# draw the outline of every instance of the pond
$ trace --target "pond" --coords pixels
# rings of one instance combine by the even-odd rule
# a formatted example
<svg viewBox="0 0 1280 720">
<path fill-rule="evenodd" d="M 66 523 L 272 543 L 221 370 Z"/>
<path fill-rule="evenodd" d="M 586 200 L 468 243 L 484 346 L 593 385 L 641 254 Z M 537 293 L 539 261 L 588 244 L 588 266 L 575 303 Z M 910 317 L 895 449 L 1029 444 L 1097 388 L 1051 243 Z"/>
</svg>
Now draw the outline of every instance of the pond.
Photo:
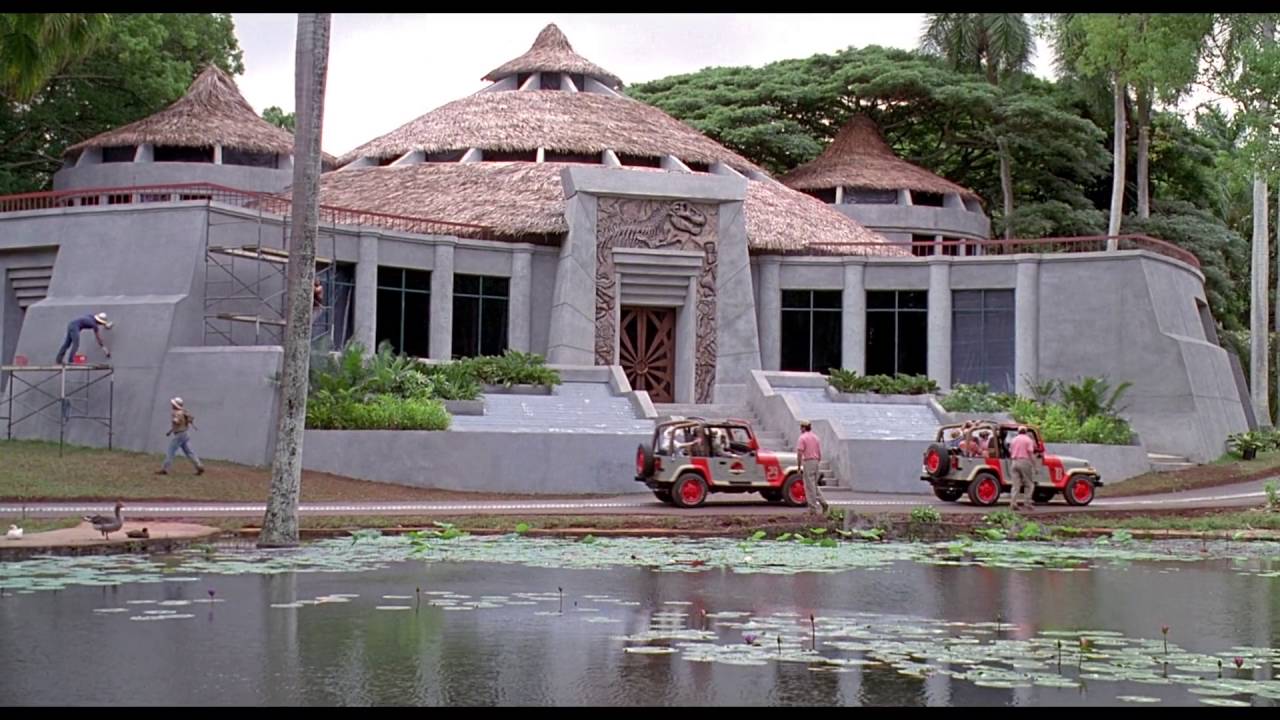
<svg viewBox="0 0 1280 720">
<path fill-rule="evenodd" d="M 1280 697 L 1280 548 L 1273 544 L 909 544 L 845 542 L 832 548 L 773 541 L 617 539 L 584 542 L 508 537 L 420 541 L 391 536 L 325 541 L 294 550 L 264 552 L 245 547 L 204 547 L 165 557 L 44 558 L 0 564 L 0 703 L 12 705 L 386 705 L 1098 705 L 1139 704 L 1275 706 Z"/>
</svg>

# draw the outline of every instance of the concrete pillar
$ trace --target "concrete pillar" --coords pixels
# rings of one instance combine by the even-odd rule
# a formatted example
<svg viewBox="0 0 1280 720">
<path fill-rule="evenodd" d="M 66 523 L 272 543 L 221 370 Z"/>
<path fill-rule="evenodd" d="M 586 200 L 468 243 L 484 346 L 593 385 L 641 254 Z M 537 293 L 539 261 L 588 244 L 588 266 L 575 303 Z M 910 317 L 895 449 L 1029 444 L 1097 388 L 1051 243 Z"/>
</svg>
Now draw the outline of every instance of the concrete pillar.
<svg viewBox="0 0 1280 720">
<path fill-rule="evenodd" d="M 760 280 L 759 303 L 759 332 L 762 369 L 773 371 L 780 370 L 781 338 L 781 302 L 780 271 L 781 259 L 777 256 L 759 255 L 759 274 Z"/>
<path fill-rule="evenodd" d="M 601 163 L 606 166 L 616 168 L 621 166 L 620 161 L 616 154 L 610 149 L 606 149 L 602 152 L 601 159 Z"/>
<path fill-rule="evenodd" d="M 377 236 L 361 234 L 358 241 L 358 255 L 355 276 L 354 318 L 352 340 L 361 344 L 370 353 L 376 350 L 377 286 L 378 240 Z"/>
<path fill-rule="evenodd" d="M 1038 381 L 1038 352 L 1039 284 L 1038 259 L 1028 259 L 1017 262 L 1015 293 L 1015 384 L 1016 392 L 1021 395 L 1030 395 L 1029 381 Z"/>
<path fill-rule="evenodd" d="M 951 388 L 951 362 L 952 300 L 950 281 L 951 262 L 941 259 L 930 260 L 927 320 L 928 328 L 927 353 L 927 373 L 930 378 L 934 379 L 943 391 Z"/>
<path fill-rule="evenodd" d="M 512 254 L 512 265 L 509 289 L 508 312 L 508 345 L 511 349 L 526 352 L 530 351 L 531 272 L 531 260 L 532 250 L 528 248 L 515 248 Z"/>
<path fill-rule="evenodd" d="M 154 145 L 147 143 L 137 145 L 134 158 L 134 163 L 149 163 L 154 162 Z"/>
<path fill-rule="evenodd" d="M 98 164 L 102 163 L 102 148 L 93 147 L 84 149 L 77 159 L 75 165 L 77 167 Z M 135 163 L 137 160 L 137 154 L 135 151 Z"/>
<path fill-rule="evenodd" d="M 481 162 L 483 159 L 483 150 L 476 148 L 469 148 L 458 162 L 462 163 Z"/>
<path fill-rule="evenodd" d="M 431 290 L 429 332 L 430 354 L 431 359 L 446 360 L 452 359 L 452 322 L 454 263 L 454 245 L 446 243 L 435 245 L 434 264 L 431 275 Z"/>
<path fill-rule="evenodd" d="M 865 264 L 848 264 L 844 268 L 842 300 L 842 367 L 865 375 L 866 316 Z"/>
<path fill-rule="evenodd" d="M 213 148 L 213 163 L 219 165 L 223 164 L 222 155 L 223 157 L 223 147 L 219 144 L 215 144 Z"/>
<path fill-rule="evenodd" d="M 899 189 L 898 194 L 897 205 L 908 206 L 913 205 L 910 191 L 906 189 Z"/>
<path fill-rule="evenodd" d="M 843 186 L 838 185 L 835 189 L 835 204 L 839 205 L 843 204 L 843 200 L 844 190 Z"/>
</svg>

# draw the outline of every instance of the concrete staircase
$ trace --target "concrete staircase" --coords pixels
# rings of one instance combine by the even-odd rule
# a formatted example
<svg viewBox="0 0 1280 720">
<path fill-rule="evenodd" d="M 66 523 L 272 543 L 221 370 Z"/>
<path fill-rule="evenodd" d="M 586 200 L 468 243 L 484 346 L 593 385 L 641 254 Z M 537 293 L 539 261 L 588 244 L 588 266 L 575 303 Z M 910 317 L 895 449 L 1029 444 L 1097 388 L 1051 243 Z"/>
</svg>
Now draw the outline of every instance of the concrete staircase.
<svg viewBox="0 0 1280 720">
<path fill-rule="evenodd" d="M 657 422 L 663 422 L 674 417 L 698 417 L 710 420 L 735 419 L 749 421 L 758 441 L 763 449 L 774 451 L 794 451 L 793 445 L 787 442 L 780 431 L 766 427 L 747 405 L 709 404 L 654 404 L 658 415 Z M 824 459 L 820 465 L 820 473 L 824 481 L 823 485 L 834 487 L 840 486 L 839 478 L 835 477 L 828 461 Z"/>
<path fill-rule="evenodd" d="M 1148 458 L 1151 464 L 1151 470 L 1155 472 L 1170 472 L 1195 467 L 1196 464 L 1190 461 L 1188 457 L 1182 456 L 1154 453 L 1148 453 Z"/>
</svg>

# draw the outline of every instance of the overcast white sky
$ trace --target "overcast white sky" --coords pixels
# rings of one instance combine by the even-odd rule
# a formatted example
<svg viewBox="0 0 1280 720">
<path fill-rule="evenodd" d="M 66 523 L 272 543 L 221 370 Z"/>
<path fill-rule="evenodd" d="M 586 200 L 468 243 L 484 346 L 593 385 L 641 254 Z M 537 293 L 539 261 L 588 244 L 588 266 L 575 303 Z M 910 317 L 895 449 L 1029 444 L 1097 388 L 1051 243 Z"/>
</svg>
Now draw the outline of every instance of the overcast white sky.
<svg viewBox="0 0 1280 720">
<path fill-rule="evenodd" d="M 904 48 L 917 47 L 923 13 L 849 14 L 611 14 L 537 13 L 533 14 L 337 14 L 333 16 L 323 141 L 324 150 L 339 155 L 450 101 L 475 92 L 486 85 L 479 78 L 494 68 L 526 51 L 545 24 L 556 22 L 578 53 L 633 84 L 711 66 L 758 66 L 779 60 L 874 44 Z M 244 54 L 245 74 L 236 80 L 245 97 L 259 112 L 271 105 L 294 109 L 293 72 L 296 14 L 234 13 L 235 30 Z M 1035 74 L 1050 78 L 1051 54 L 1041 42 L 1035 61 Z"/>
</svg>

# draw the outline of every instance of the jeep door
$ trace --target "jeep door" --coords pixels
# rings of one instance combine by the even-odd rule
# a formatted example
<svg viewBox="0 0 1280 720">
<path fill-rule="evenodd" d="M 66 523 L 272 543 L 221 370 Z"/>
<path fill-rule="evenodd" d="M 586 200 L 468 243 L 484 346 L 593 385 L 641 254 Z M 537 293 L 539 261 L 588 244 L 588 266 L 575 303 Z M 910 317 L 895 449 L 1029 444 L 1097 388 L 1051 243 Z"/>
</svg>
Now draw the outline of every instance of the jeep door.
<svg viewBox="0 0 1280 720">
<path fill-rule="evenodd" d="M 743 426 L 727 425 L 714 428 L 723 432 L 728 441 L 721 446 L 720 451 L 711 460 L 715 482 L 736 485 L 765 483 L 764 470 L 757 461 L 756 452 L 752 447 L 750 432 Z"/>
</svg>

